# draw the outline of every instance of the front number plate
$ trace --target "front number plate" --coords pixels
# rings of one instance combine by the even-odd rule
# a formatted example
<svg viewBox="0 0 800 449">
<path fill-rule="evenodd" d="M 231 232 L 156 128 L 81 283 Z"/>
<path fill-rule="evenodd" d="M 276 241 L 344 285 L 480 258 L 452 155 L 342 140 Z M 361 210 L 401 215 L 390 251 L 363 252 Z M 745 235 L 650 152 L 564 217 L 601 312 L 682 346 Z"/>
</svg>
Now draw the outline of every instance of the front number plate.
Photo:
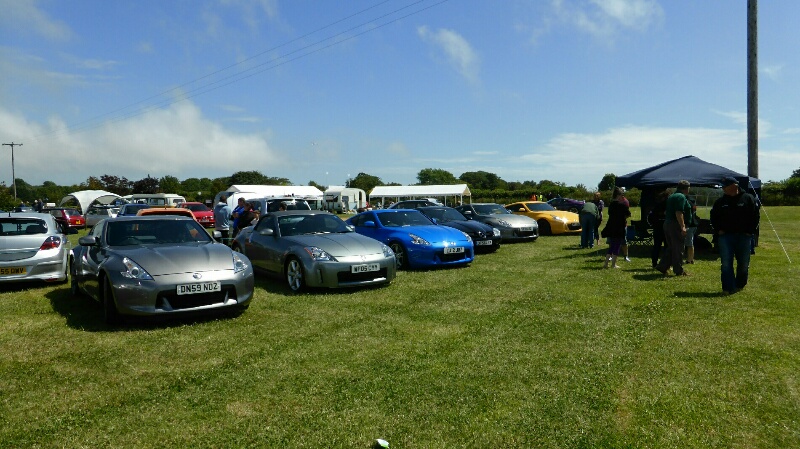
<svg viewBox="0 0 800 449">
<path fill-rule="evenodd" d="M 204 293 L 217 292 L 221 291 L 221 284 L 218 282 L 207 282 L 205 283 L 198 283 L 178 285 L 176 293 L 179 295 L 196 294 Z"/>
<path fill-rule="evenodd" d="M 5 268 L 0 268 L 0 275 L 15 275 L 26 274 L 26 268 L 24 267 L 3 267 Z"/>
<path fill-rule="evenodd" d="M 521 226 L 520 231 L 524 232 L 528 232 L 533 231 L 533 228 L 531 227 L 522 227 Z"/>
<path fill-rule="evenodd" d="M 464 251 L 464 247 L 445 247 L 444 250 L 444 254 L 454 254 L 463 253 Z"/>
<path fill-rule="evenodd" d="M 489 246 L 493 244 L 493 241 L 491 240 L 484 240 L 480 241 L 476 241 L 476 245 L 481 246 Z"/>
<path fill-rule="evenodd" d="M 351 265 L 351 273 L 359 273 L 379 271 L 380 267 L 378 263 L 370 263 L 372 264 L 367 264 Z"/>
</svg>

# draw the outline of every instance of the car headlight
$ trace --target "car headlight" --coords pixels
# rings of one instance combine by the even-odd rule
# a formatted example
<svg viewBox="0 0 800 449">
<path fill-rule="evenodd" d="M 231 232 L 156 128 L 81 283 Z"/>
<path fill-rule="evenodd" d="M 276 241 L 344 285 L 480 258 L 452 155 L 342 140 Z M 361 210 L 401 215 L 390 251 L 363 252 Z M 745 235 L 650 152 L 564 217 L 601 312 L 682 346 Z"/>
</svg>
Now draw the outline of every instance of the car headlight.
<svg viewBox="0 0 800 449">
<path fill-rule="evenodd" d="M 244 261 L 241 256 L 241 254 L 235 251 L 232 251 L 234 273 L 238 273 L 244 271 L 248 265 Z"/>
<path fill-rule="evenodd" d="M 501 232 L 498 228 L 494 227 L 492 229 L 493 237 L 499 237 L 501 236 Z"/>
<path fill-rule="evenodd" d="M 126 271 L 120 271 L 121 275 L 127 278 L 133 279 L 146 280 L 153 280 L 152 276 L 138 264 L 129 258 L 125 257 L 122 261 L 123 265 L 126 267 Z"/>
<path fill-rule="evenodd" d="M 409 234 L 410 239 L 413 244 L 422 245 L 430 245 L 430 243 L 426 240 L 414 234 Z"/>
<path fill-rule="evenodd" d="M 305 251 L 309 254 L 312 259 L 316 261 L 335 261 L 336 259 L 332 256 L 323 250 L 317 247 L 304 247 Z"/>
<path fill-rule="evenodd" d="M 472 242 L 472 239 L 470 235 L 462 231 L 459 231 L 465 236 L 468 241 Z"/>
<path fill-rule="evenodd" d="M 385 257 L 395 257 L 395 253 L 394 252 L 389 246 L 382 244 L 382 250 Z"/>
<path fill-rule="evenodd" d="M 497 224 L 504 227 L 512 227 L 512 225 L 508 222 L 504 220 L 500 219 L 497 219 Z"/>
<path fill-rule="evenodd" d="M 554 215 L 551 215 L 552 218 L 557 221 L 565 223 L 568 221 L 566 218 Z"/>
</svg>

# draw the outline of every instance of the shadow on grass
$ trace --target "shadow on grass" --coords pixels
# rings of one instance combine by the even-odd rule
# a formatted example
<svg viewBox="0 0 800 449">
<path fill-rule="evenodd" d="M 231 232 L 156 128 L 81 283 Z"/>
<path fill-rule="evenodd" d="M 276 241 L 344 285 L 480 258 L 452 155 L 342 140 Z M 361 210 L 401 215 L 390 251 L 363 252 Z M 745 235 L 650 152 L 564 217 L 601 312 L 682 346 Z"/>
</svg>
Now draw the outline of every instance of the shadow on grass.
<svg viewBox="0 0 800 449">
<path fill-rule="evenodd" d="M 150 330 L 179 327 L 223 319 L 231 319 L 240 316 L 244 311 L 240 309 L 206 311 L 188 313 L 184 315 L 177 315 L 146 317 L 124 317 L 123 323 L 116 325 L 109 325 L 105 323 L 101 304 L 85 295 L 72 296 L 69 287 L 65 287 L 49 291 L 45 296 L 50 302 L 54 311 L 66 318 L 66 323 L 70 328 L 91 332 L 117 332 Z"/>
</svg>

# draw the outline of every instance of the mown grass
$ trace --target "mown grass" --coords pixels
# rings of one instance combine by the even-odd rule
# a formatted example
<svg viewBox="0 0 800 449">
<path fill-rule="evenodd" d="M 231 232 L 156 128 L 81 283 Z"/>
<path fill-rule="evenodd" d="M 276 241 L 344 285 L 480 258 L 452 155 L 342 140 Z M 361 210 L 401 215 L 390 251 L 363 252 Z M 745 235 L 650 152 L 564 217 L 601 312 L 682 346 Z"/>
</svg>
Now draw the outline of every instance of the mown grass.
<svg viewBox="0 0 800 449">
<path fill-rule="evenodd" d="M 602 250 L 578 250 L 578 236 L 543 237 L 534 243 L 504 245 L 497 253 L 481 256 L 468 268 L 400 273 L 393 285 L 377 289 L 313 292 L 294 296 L 280 281 L 260 277 L 252 307 L 240 316 L 132 323 L 115 329 L 103 326 L 100 308 L 87 299 L 70 297 L 66 286 L 3 286 L 0 297 L 0 447 L 317 447 L 368 448 L 376 437 L 388 440 L 393 448 L 469 447 L 606 447 L 697 448 L 720 447 L 774 448 L 800 447 L 800 338 L 798 292 L 799 207 L 767 209 L 760 245 L 752 261 L 750 285 L 738 295 L 722 296 L 716 254 L 701 253 L 688 278 L 663 278 L 651 268 L 645 249 L 632 248 L 633 261 L 616 270 L 602 270 Z"/>
</svg>

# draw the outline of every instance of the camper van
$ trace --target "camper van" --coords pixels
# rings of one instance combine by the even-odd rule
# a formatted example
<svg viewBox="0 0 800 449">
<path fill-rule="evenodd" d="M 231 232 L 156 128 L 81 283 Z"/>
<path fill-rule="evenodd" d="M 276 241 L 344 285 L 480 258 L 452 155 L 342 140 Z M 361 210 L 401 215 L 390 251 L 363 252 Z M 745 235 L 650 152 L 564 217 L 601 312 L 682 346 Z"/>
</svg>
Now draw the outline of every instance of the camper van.
<svg viewBox="0 0 800 449">
<path fill-rule="evenodd" d="M 323 193 L 318 188 L 311 186 L 281 186 L 259 185 L 233 185 L 225 191 L 219 192 L 215 197 L 213 207 L 219 202 L 222 195 L 226 195 L 226 202 L 232 209 L 236 207 L 239 198 L 249 199 L 258 198 L 281 197 L 290 197 L 305 200 L 309 205 L 311 209 L 319 209 L 318 204 L 322 201 Z"/>
<path fill-rule="evenodd" d="M 367 200 L 367 196 L 364 190 L 360 189 L 341 186 L 331 186 L 324 192 L 324 208 L 330 212 L 344 213 L 366 209 L 368 204 Z"/>
<path fill-rule="evenodd" d="M 176 194 L 157 193 L 155 194 L 134 194 L 123 197 L 123 199 L 131 203 L 140 203 L 147 204 L 153 207 L 174 207 L 179 203 L 186 202 L 185 198 Z"/>
</svg>

